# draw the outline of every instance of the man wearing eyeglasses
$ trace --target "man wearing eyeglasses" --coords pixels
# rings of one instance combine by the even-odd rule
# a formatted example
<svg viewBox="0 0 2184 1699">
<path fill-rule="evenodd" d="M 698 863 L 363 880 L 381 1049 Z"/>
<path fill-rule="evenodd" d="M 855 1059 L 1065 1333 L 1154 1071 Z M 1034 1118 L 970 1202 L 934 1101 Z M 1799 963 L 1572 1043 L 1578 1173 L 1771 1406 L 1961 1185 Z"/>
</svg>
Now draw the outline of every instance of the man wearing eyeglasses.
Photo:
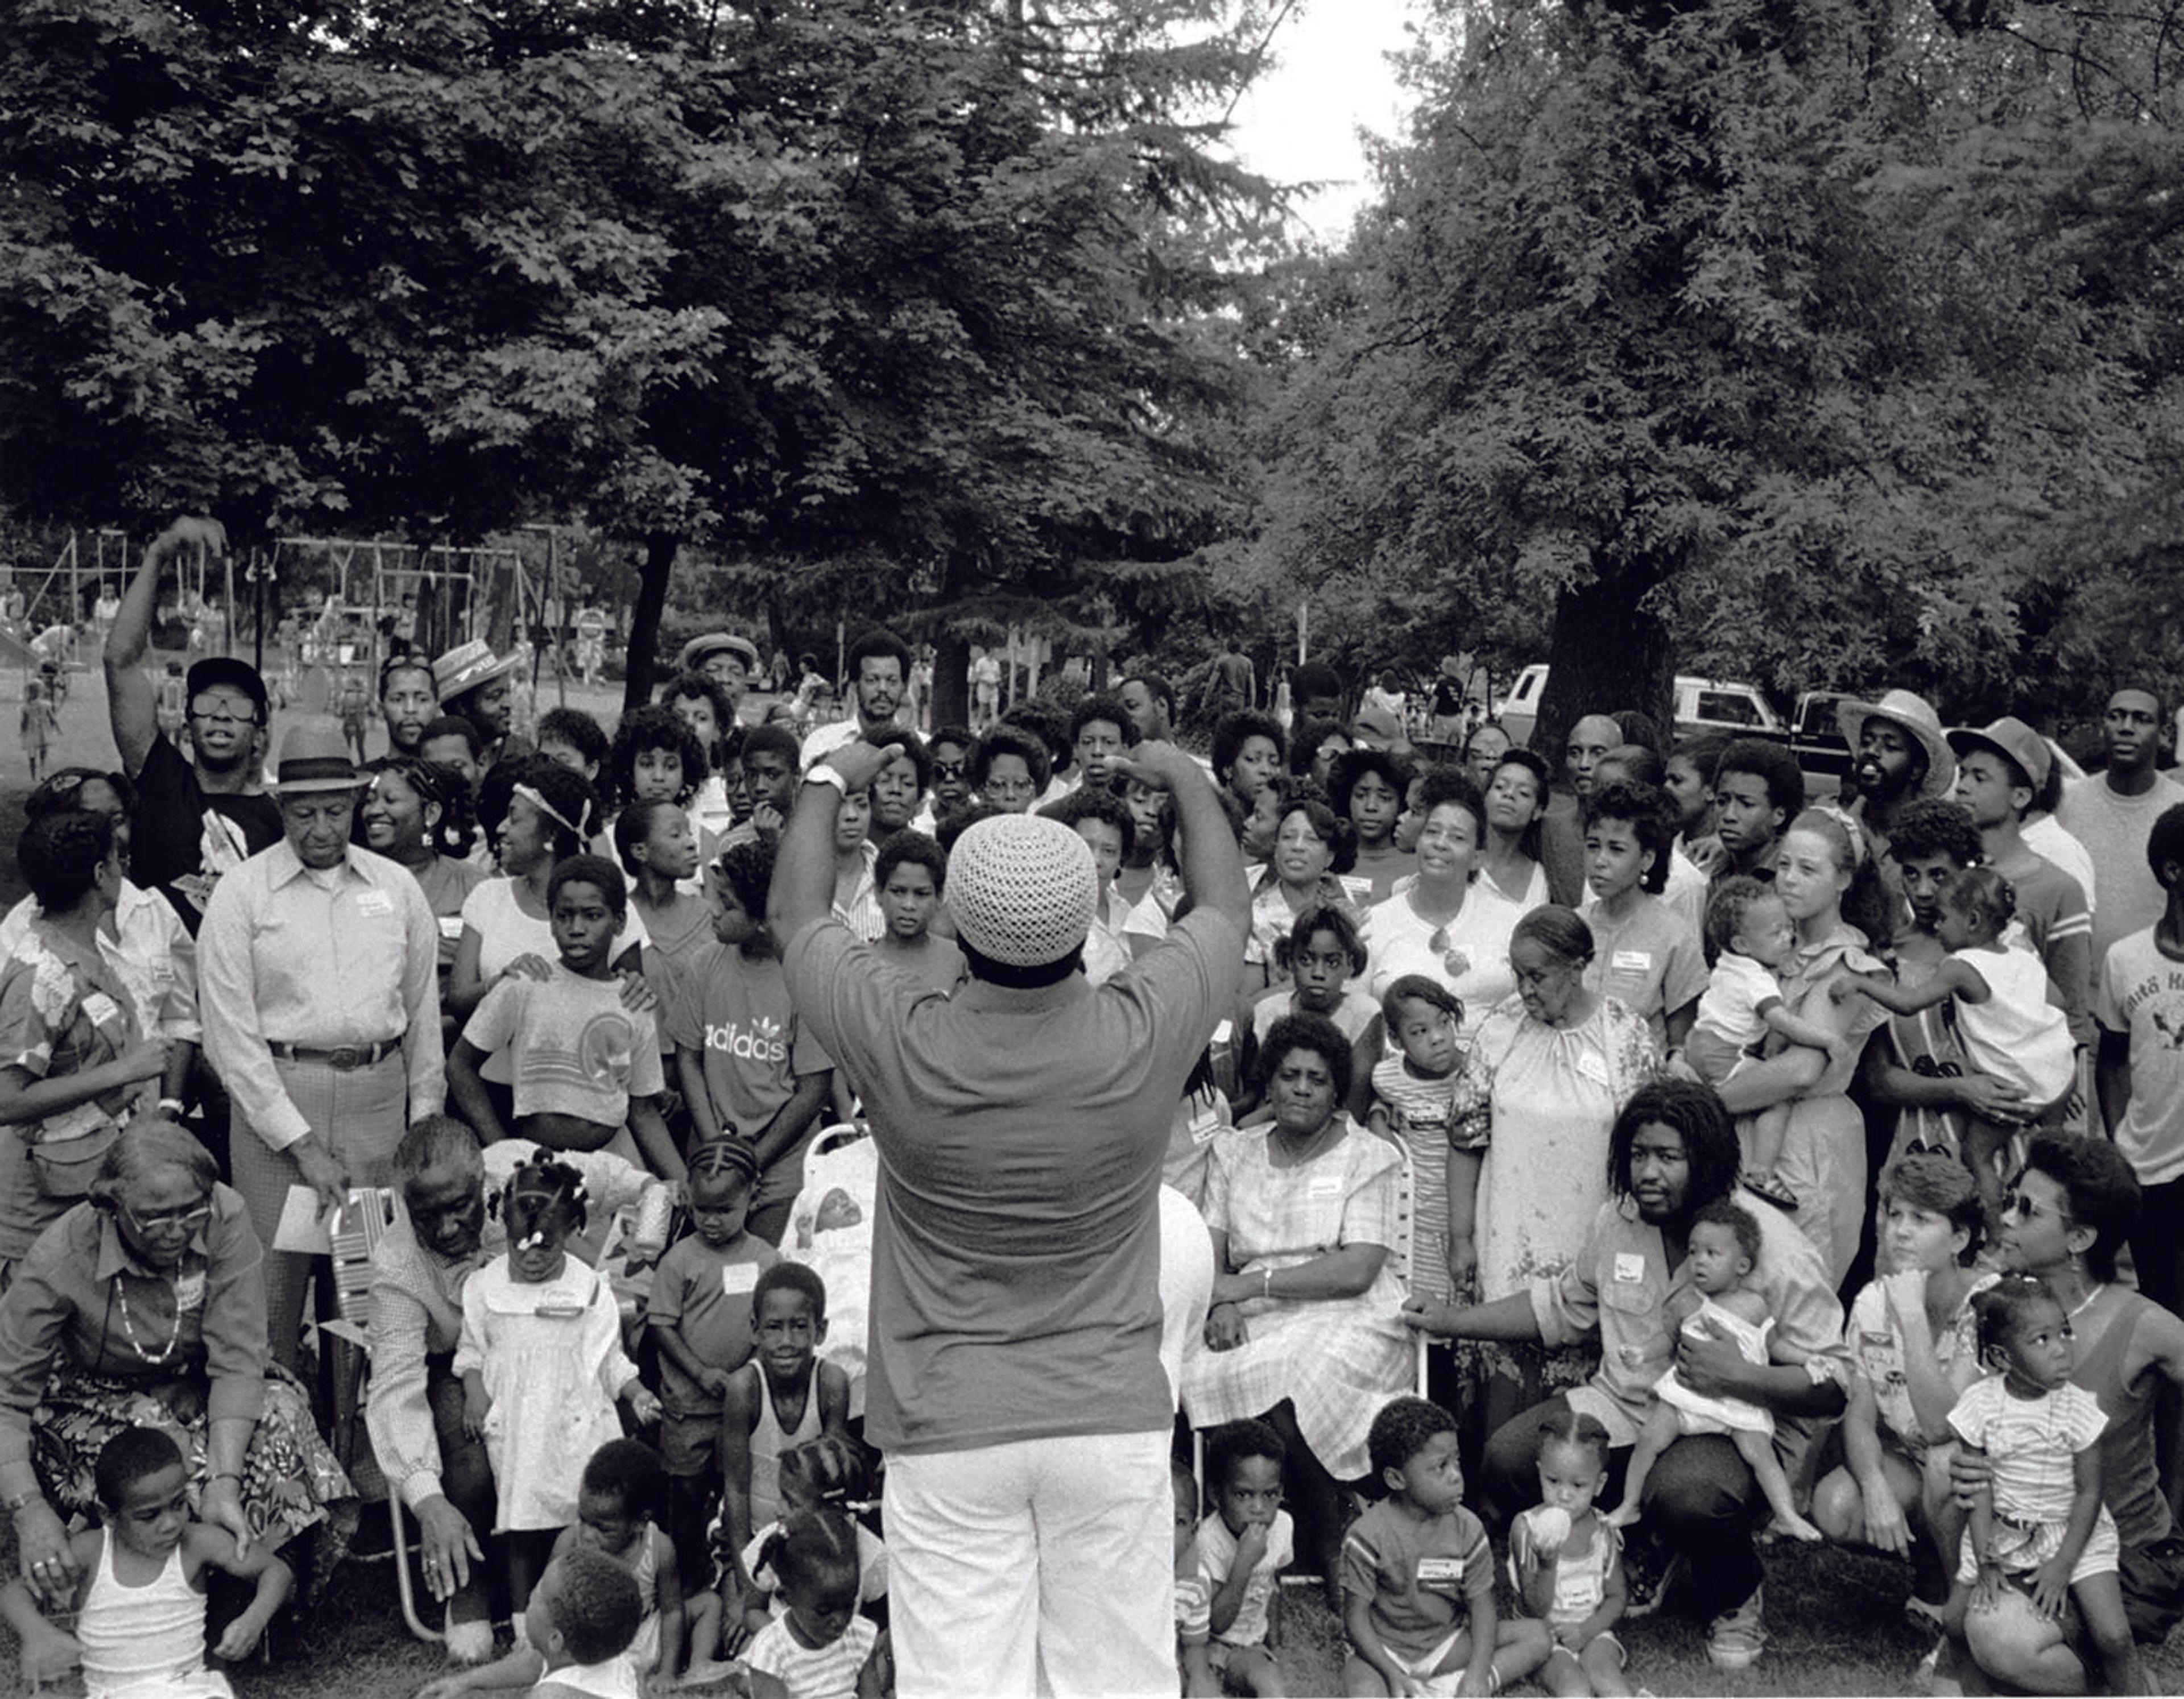
<svg viewBox="0 0 2184 1699">
<path fill-rule="evenodd" d="M 192 548 L 215 558 L 226 551 L 225 529 L 214 520 L 184 516 L 152 541 L 122 598 L 103 655 L 110 727 L 125 771 L 139 792 L 131 822 L 131 874 L 137 884 L 162 890 L 194 935 L 217 877 L 281 838 L 281 813 L 260 785 L 268 712 L 267 688 L 257 670 L 240 660 L 220 655 L 198 660 L 187 671 L 182 730 L 190 747 L 187 759 L 159 728 L 155 685 L 143 669 L 164 566 Z"/>
</svg>

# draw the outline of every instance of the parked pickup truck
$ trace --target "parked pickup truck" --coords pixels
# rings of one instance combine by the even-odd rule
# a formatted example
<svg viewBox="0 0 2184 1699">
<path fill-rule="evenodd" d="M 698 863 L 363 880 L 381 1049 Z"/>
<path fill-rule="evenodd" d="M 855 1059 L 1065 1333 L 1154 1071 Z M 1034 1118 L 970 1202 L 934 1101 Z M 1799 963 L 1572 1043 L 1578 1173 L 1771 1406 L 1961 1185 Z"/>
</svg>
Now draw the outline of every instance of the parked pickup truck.
<svg viewBox="0 0 2184 1699">
<path fill-rule="evenodd" d="M 1757 685 L 1740 682 L 1714 680 L 1680 674 L 1675 677 L 1674 735 L 1680 737 L 1708 733 L 1787 743 L 1791 734 Z M 1549 670 L 1546 664 L 1533 664 L 1522 671 L 1508 694 L 1496 705 L 1496 715 L 1515 744 L 1528 744 L 1536 724 L 1539 702 L 1544 694 Z"/>
<path fill-rule="evenodd" d="M 1791 721 L 1791 748 L 1807 777 L 1839 779 L 1848 773 L 1852 751 L 1840 732 L 1838 710 L 1841 704 L 1858 699 L 1851 693 L 1808 690 L 1799 696 Z"/>
</svg>

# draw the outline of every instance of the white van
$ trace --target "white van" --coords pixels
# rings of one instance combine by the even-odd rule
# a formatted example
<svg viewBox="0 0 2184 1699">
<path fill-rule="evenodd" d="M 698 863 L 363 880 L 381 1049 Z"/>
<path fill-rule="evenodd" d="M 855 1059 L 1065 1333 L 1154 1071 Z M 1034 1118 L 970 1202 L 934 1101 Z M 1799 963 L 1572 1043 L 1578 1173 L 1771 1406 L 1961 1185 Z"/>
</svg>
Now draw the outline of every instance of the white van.
<svg viewBox="0 0 2184 1699">
<path fill-rule="evenodd" d="M 1713 733 L 1788 743 L 1788 729 L 1758 687 L 1743 682 L 1713 680 L 1691 675 L 1678 675 L 1674 680 L 1674 737 Z M 1496 716 L 1517 745 L 1529 744 L 1536 724 L 1539 705 L 1545 694 L 1549 671 L 1546 664 L 1533 664 L 1523 669 L 1508 694 L 1496 705 Z"/>
</svg>

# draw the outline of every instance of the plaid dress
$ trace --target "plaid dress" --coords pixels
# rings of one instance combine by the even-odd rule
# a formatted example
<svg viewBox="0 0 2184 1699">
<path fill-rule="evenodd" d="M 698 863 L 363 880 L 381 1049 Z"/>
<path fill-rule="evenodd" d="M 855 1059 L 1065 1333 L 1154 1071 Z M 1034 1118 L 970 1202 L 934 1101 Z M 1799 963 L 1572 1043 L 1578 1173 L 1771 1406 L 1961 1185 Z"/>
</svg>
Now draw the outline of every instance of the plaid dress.
<svg viewBox="0 0 2184 1699">
<path fill-rule="evenodd" d="M 1332 1477 L 1346 1481 L 1368 1473 L 1366 1434 L 1382 1404 L 1412 1387 L 1412 1346 L 1397 1314 L 1407 1292 L 1397 1256 L 1402 1156 L 1390 1144 L 1353 1128 L 1316 1159 L 1294 1167 L 1274 1167 L 1266 1128 L 1225 1132 L 1216 1138 L 1203 1212 L 1211 1229 L 1228 1235 L 1228 1267 L 1240 1273 L 1294 1267 L 1346 1245 L 1372 1243 L 1390 1252 L 1368 1290 L 1353 1299 L 1253 1300 L 1243 1306 L 1249 1337 L 1234 1350 L 1216 1352 L 1195 1340 L 1184 1368 L 1183 1402 L 1195 1428 L 1261 1416 L 1286 1399 L 1293 1401 L 1300 1432 Z"/>
</svg>

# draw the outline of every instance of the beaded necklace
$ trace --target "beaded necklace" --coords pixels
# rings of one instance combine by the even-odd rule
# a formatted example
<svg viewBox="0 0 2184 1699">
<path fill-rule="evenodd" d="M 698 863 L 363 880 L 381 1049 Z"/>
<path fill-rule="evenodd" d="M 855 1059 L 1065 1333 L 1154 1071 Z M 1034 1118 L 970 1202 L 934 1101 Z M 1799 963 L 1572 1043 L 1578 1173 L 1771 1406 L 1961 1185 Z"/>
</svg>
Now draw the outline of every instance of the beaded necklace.
<svg viewBox="0 0 2184 1699">
<path fill-rule="evenodd" d="M 181 1305 L 177 1302 L 171 1332 L 163 1348 L 155 1355 L 147 1350 L 133 1326 L 125 1280 L 117 1279 L 116 1287 L 120 1318 L 124 1331 L 142 1362 L 149 1365 L 164 1365 L 173 1355 L 178 1345 L 182 1318 Z"/>
</svg>

